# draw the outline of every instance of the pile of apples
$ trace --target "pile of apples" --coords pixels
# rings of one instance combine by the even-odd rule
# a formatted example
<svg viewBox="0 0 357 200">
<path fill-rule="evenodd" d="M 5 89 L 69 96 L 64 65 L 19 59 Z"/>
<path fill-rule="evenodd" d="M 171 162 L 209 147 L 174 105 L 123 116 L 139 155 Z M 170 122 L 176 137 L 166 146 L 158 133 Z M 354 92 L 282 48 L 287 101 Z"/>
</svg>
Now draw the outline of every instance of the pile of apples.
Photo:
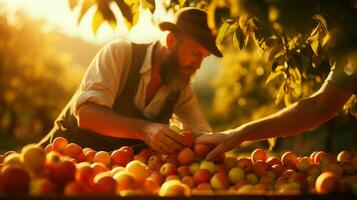
<svg viewBox="0 0 357 200">
<path fill-rule="evenodd" d="M 357 194 L 357 156 L 347 151 L 341 151 L 337 157 L 322 151 L 314 152 L 308 157 L 300 157 L 292 152 L 285 152 L 281 157 L 269 156 L 265 150 L 257 149 L 252 152 L 250 157 L 237 157 L 223 154 L 211 161 L 203 159 L 214 147 L 203 144 L 195 144 L 191 132 L 184 131 L 180 133 L 186 138 L 186 145 L 177 154 L 165 155 L 157 153 L 150 149 L 143 149 L 136 155 L 131 147 L 125 146 L 111 152 L 99 151 L 89 148 L 83 148 L 74 143 L 70 143 L 63 137 L 56 137 L 53 142 L 44 148 L 35 144 L 24 146 L 20 153 L 10 151 L 0 156 L 0 193 L 5 195 L 20 194 L 37 196 L 52 195 L 66 195 L 70 196 L 85 195 L 108 195 L 131 196 L 139 195 L 150 196 L 179 196 L 202 195 L 285 195 L 345 193 L 352 193 Z"/>
</svg>

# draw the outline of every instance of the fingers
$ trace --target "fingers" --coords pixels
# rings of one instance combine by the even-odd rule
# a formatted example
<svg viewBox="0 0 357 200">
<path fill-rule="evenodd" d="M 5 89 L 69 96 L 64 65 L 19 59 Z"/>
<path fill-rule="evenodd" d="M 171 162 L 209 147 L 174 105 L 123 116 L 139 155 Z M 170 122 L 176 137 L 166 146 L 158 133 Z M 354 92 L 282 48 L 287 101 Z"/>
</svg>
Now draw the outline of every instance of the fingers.
<svg viewBox="0 0 357 200">
<path fill-rule="evenodd" d="M 171 146 L 168 146 L 165 142 L 161 141 L 160 140 L 157 144 L 160 149 L 160 153 L 169 154 L 174 152 L 172 148 L 169 147 Z"/>
<path fill-rule="evenodd" d="M 165 135 L 169 137 L 173 140 L 180 144 L 183 144 L 181 145 L 185 144 L 185 141 L 184 136 L 171 130 L 172 129 L 168 129 L 165 131 Z"/>
<path fill-rule="evenodd" d="M 182 145 L 173 140 L 169 137 L 163 134 L 162 135 L 162 136 L 151 137 L 147 139 L 150 147 L 151 147 L 156 151 L 167 154 L 168 153 L 173 153 L 177 150 L 181 149 L 182 147 Z"/>
<path fill-rule="evenodd" d="M 182 148 L 182 145 L 174 140 L 172 138 L 165 135 L 163 135 L 161 139 L 161 140 L 165 145 L 166 146 L 173 151 L 178 150 Z"/>
<path fill-rule="evenodd" d="M 208 153 L 205 159 L 207 160 L 211 160 L 222 153 L 226 151 L 224 147 L 224 145 L 220 144 L 222 145 L 219 145 L 212 150 L 212 151 Z"/>
</svg>

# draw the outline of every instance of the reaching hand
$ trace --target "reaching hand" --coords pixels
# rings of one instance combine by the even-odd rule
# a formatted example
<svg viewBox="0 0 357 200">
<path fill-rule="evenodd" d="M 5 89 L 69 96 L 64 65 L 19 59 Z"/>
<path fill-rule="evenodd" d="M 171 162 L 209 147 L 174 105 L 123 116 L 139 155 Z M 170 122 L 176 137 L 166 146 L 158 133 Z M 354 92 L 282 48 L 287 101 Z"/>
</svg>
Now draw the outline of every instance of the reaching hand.
<svg viewBox="0 0 357 200">
<path fill-rule="evenodd" d="M 144 140 L 146 143 L 148 145 L 156 151 L 161 153 L 168 154 L 174 153 L 176 151 L 182 148 L 183 145 L 185 141 L 183 136 L 170 129 L 167 125 L 163 124 L 155 123 L 150 123 L 143 129 L 145 138 Z"/>
<path fill-rule="evenodd" d="M 216 133 L 218 134 L 206 134 L 201 136 L 196 139 L 196 143 L 200 143 L 218 145 L 206 156 L 206 160 L 211 160 L 222 153 L 223 153 L 237 146 L 237 143 L 234 137 L 236 135 L 232 134 Z"/>
</svg>

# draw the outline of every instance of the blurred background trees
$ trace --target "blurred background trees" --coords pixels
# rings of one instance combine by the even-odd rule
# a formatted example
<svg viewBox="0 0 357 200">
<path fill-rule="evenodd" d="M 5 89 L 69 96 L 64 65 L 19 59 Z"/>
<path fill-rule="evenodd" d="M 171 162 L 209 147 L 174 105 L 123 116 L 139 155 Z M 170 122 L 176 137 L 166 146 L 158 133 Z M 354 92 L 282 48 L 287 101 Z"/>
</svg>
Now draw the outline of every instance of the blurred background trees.
<svg viewBox="0 0 357 200">
<path fill-rule="evenodd" d="M 219 60 L 212 58 L 206 63 L 209 67 L 201 69 L 194 84 L 204 113 L 216 132 L 235 127 L 242 123 L 268 115 L 311 94 L 320 87 L 329 72 L 332 62 L 337 59 L 343 59 L 344 55 L 356 48 L 357 24 L 352 21 L 357 18 L 356 9 L 356 0 L 210 0 L 165 0 L 161 1 L 147 0 L 68 0 L 69 7 L 74 10 L 79 9 L 78 24 L 90 10 L 95 9 L 92 19 L 92 30 L 95 34 L 103 24 L 109 24 L 113 29 L 123 24 L 129 30 L 137 24 L 142 9 L 148 9 L 153 14 L 161 3 L 169 11 L 176 12 L 180 7 L 193 6 L 207 10 L 209 25 L 213 33 L 217 35 L 217 43 L 224 53 L 224 57 Z M 54 119 L 66 103 L 78 85 L 83 73 L 99 47 L 82 41 L 78 38 L 72 39 L 54 31 L 46 32 L 43 22 L 31 20 L 22 15 L 16 17 L 16 23 L 6 18 L 6 13 L 2 13 L 0 23 L 0 67 L 1 84 L 0 125 L 1 137 L 13 138 L 23 132 L 29 140 L 35 141 L 49 130 Z M 279 139 L 275 150 L 292 149 L 301 154 L 320 149 L 336 152 L 344 148 L 356 151 L 353 147 L 356 139 L 356 118 L 342 114 L 320 127 L 299 136 Z M 352 113 L 356 113 L 355 100 L 351 99 L 351 103 L 348 107 Z M 252 144 L 268 146 L 266 142 Z M 122 19 L 125 23 L 117 23 Z"/>
<path fill-rule="evenodd" d="M 34 20 L 20 12 L 14 16 L 9 17 L 6 12 L 1 12 L 0 15 L 0 124 L 0 149 L 11 149 L 15 146 L 32 141 L 38 141 L 52 127 L 53 119 L 55 119 L 62 108 L 67 102 L 78 85 L 88 61 L 96 52 L 98 47 L 75 39 L 71 39 L 57 32 L 46 32 L 46 27 L 43 21 Z M 74 60 L 72 56 L 78 56 Z M 87 51 L 83 53 L 83 48 Z M 71 46 L 77 46 L 77 49 Z"/>
</svg>

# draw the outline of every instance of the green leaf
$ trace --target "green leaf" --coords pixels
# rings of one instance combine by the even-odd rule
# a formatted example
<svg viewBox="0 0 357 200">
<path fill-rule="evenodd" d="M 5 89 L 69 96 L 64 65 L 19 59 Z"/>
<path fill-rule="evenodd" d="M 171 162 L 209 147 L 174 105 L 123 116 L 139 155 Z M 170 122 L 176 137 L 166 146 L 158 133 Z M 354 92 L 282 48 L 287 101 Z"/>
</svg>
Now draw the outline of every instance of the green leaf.
<svg viewBox="0 0 357 200">
<path fill-rule="evenodd" d="M 301 84 L 302 83 L 296 82 L 291 82 L 291 86 L 293 98 L 294 97 L 296 98 L 300 96 L 302 91 Z"/>
<path fill-rule="evenodd" d="M 285 93 L 284 98 L 284 102 L 285 106 L 287 106 L 291 105 L 291 96 L 290 91 L 289 93 Z"/>
<path fill-rule="evenodd" d="M 275 40 L 274 43 L 275 44 L 273 44 L 268 48 L 267 53 L 267 58 L 269 61 L 273 60 L 275 56 L 279 53 L 283 53 L 283 48 L 281 44 L 276 42 Z"/>
<path fill-rule="evenodd" d="M 155 0 L 140 0 L 141 4 L 144 9 L 149 9 L 151 13 L 154 13 L 156 7 L 155 6 Z"/>
<path fill-rule="evenodd" d="M 319 44 L 319 32 L 316 33 L 316 34 L 311 37 L 310 37 L 309 41 L 310 39 L 310 45 L 315 55 L 318 56 Z"/>
<path fill-rule="evenodd" d="M 216 43 L 219 45 L 223 46 L 223 41 L 226 37 L 228 35 L 237 29 L 237 23 L 234 22 L 236 21 L 230 20 L 226 20 L 221 26 L 218 31 L 217 37 L 216 39 Z"/>
<path fill-rule="evenodd" d="M 280 87 L 277 94 L 275 102 L 276 106 L 277 105 L 280 103 L 283 98 L 285 94 L 284 87 L 285 89 L 285 83 L 286 85 L 285 80 Z"/>
<path fill-rule="evenodd" d="M 300 83 L 301 81 L 301 76 L 302 78 L 300 70 L 296 67 L 295 70 L 296 76 L 297 74 L 297 79 L 298 79 Z"/>
<path fill-rule="evenodd" d="M 293 80 L 296 80 L 297 76 L 295 73 L 294 69 L 290 67 L 288 70 L 288 72 L 291 78 L 292 76 Z"/>
<path fill-rule="evenodd" d="M 328 28 L 327 27 L 327 22 L 325 18 L 323 16 L 319 15 L 315 14 L 317 15 L 314 15 L 314 19 L 318 21 L 322 24 L 325 31 L 327 32 Z"/>
<path fill-rule="evenodd" d="M 328 32 L 324 37 L 322 42 L 321 45 L 323 47 L 325 47 L 331 39 L 331 36 Z"/>
<path fill-rule="evenodd" d="M 78 6 L 78 2 L 79 4 L 78 0 L 69 0 L 69 6 L 72 11 L 76 6 Z"/>
<path fill-rule="evenodd" d="M 122 15 L 127 22 L 132 23 L 133 21 L 133 15 L 131 11 L 131 8 L 123 1 L 125 0 L 115 0 L 115 1 L 119 8 L 122 14 Z"/>
<path fill-rule="evenodd" d="M 101 12 L 103 19 L 109 23 L 112 29 L 115 29 L 117 25 L 117 22 L 115 16 L 109 6 L 110 1 L 101 1 L 97 3 L 98 5 L 98 11 Z"/>
<path fill-rule="evenodd" d="M 271 81 L 275 79 L 281 75 L 284 75 L 284 72 L 282 71 L 278 71 L 274 72 L 271 72 L 269 76 L 266 81 L 266 84 L 270 83 Z"/>
<path fill-rule="evenodd" d="M 81 8 L 77 21 L 78 25 L 80 23 L 84 15 L 88 10 L 88 9 L 94 5 L 95 5 L 95 4 L 94 0 L 83 0 Z"/>
<path fill-rule="evenodd" d="M 212 30 L 216 30 L 215 15 L 215 11 L 217 6 L 216 5 L 215 1 L 213 1 L 208 5 L 207 10 L 207 19 L 208 27 Z"/>
<path fill-rule="evenodd" d="M 100 26 L 104 21 L 104 19 L 101 12 L 97 9 L 94 15 L 92 22 L 92 30 L 94 34 L 96 34 L 98 29 Z"/>
<path fill-rule="evenodd" d="M 276 144 L 277 138 L 268 138 L 267 140 L 269 144 L 269 151 L 273 151 L 272 150 Z"/>
<path fill-rule="evenodd" d="M 234 31 L 233 39 L 233 43 L 235 48 L 238 49 L 242 49 L 244 44 L 245 44 L 244 35 L 240 27 L 238 26 L 235 32 Z"/>
<path fill-rule="evenodd" d="M 175 132 L 178 133 L 181 131 L 181 128 L 178 126 L 174 124 L 172 126 L 171 124 L 169 128 Z"/>
<path fill-rule="evenodd" d="M 115 0 L 116 3 L 120 9 L 122 14 L 124 18 L 124 21 L 129 30 L 137 23 L 139 16 L 139 0 L 125 0 L 127 1 L 121 0 Z"/>
<path fill-rule="evenodd" d="M 276 67 L 275 72 L 282 71 L 284 71 L 288 68 L 284 65 L 280 65 Z"/>
<path fill-rule="evenodd" d="M 179 0 L 179 4 L 182 6 L 185 4 L 186 0 Z"/>
</svg>

